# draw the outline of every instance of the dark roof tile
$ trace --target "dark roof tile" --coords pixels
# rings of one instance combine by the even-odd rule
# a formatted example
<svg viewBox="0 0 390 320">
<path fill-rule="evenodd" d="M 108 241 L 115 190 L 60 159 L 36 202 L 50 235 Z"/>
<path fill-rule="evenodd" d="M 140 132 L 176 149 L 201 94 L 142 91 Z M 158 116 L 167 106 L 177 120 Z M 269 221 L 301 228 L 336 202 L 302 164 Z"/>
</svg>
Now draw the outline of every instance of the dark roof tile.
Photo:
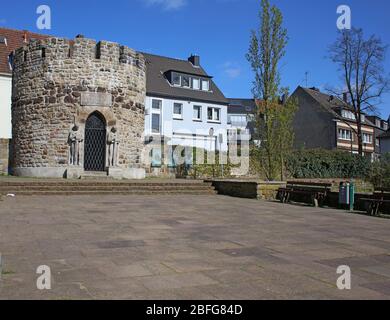
<svg viewBox="0 0 390 320">
<path fill-rule="evenodd" d="M 182 60 L 160 56 L 146 53 L 142 53 L 146 59 L 147 77 L 147 94 L 153 96 L 171 97 L 173 98 L 185 100 L 190 100 L 220 104 L 228 104 L 227 100 L 223 94 L 202 67 L 196 67 L 186 60 Z M 175 71 L 187 74 L 196 75 L 200 77 L 210 78 L 210 87 L 211 91 L 207 92 L 205 91 L 188 89 L 171 86 L 165 76 L 168 71 Z"/>
<path fill-rule="evenodd" d="M 0 37 L 6 38 L 8 44 L 0 44 L 0 73 L 12 75 L 12 71 L 10 68 L 8 59 L 10 54 L 15 50 L 25 45 L 32 39 L 44 39 L 50 36 L 34 33 L 24 30 L 16 30 L 4 28 L 0 28 Z"/>
</svg>

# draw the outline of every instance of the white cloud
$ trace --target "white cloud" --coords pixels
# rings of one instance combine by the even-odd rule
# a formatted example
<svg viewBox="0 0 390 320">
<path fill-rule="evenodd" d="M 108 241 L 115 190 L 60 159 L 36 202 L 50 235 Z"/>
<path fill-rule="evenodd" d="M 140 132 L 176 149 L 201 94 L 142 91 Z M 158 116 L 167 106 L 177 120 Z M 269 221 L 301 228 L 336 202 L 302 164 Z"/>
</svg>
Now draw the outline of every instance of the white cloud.
<svg viewBox="0 0 390 320">
<path fill-rule="evenodd" d="M 161 6 L 166 10 L 175 10 L 179 9 L 187 4 L 187 0 L 144 0 L 148 6 L 156 5 L 160 5 Z"/>
<path fill-rule="evenodd" d="M 238 64 L 230 62 L 226 62 L 223 66 L 224 73 L 230 78 L 234 79 L 240 76 L 242 72 L 242 70 L 240 66 Z"/>
</svg>

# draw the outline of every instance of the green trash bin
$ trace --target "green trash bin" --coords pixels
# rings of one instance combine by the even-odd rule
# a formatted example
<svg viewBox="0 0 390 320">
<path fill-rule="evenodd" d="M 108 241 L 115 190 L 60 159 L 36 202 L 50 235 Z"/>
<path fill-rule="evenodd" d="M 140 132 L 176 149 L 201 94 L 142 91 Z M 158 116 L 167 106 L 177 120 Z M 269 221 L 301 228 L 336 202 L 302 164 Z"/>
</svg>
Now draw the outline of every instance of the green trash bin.
<svg viewBox="0 0 390 320">
<path fill-rule="evenodd" d="M 355 186 L 353 181 L 351 181 L 349 185 L 349 200 L 350 198 L 349 205 L 349 210 L 352 211 L 354 210 L 355 198 Z"/>
<path fill-rule="evenodd" d="M 347 207 L 350 211 L 354 210 L 355 188 L 354 183 L 352 182 L 341 182 L 339 188 L 339 205 L 344 208 Z"/>
</svg>

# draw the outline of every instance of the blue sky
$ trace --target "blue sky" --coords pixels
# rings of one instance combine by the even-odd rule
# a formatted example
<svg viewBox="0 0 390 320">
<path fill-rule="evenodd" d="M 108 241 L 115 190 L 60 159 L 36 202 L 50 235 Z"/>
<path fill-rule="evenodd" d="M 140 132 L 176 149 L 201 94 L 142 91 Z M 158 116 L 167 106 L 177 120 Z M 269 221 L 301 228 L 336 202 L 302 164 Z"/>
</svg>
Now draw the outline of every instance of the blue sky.
<svg viewBox="0 0 390 320">
<path fill-rule="evenodd" d="M 261 0 L 113 0 L 109 1 L 75 0 L 31 0 L 27 1 L 7 1 L 2 3 L 0 14 L 0 26 L 42 32 L 36 28 L 36 10 L 39 5 L 46 4 L 52 8 L 52 30 L 43 33 L 72 38 L 79 33 L 94 39 L 115 41 L 129 46 L 137 50 L 179 58 L 186 58 L 192 53 L 200 54 L 203 67 L 214 77 L 217 83 L 227 97 L 250 97 L 253 75 L 245 58 L 249 43 L 250 30 L 258 26 L 258 12 Z M 390 44 L 390 2 L 386 0 L 363 1 L 359 0 L 270 0 L 282 10 L 290 39 L 287 49 L 287 54 L 282 62 L 282 84 L 293 90 L 299 85 L 305 85 L 305 72 L 309 72 L 308 85 L 323 88 L 340 85 L 337 69 L 327 58 L 327 47 L 335 40 L 337 32 L 336 23 L 337 18 L 336 7 L 342 4 L 348 4 L 352 10 L 352 24 L 356 27 L 362 27 L 367 35 L 374 33 L 382 38 L 384 43 Z M 386 119 L 390 112 L 390 94 L 384 97 L 379 111 Z M 386 61 L 386 70 L 390 73 L 390 51 Z"/>
</svg>

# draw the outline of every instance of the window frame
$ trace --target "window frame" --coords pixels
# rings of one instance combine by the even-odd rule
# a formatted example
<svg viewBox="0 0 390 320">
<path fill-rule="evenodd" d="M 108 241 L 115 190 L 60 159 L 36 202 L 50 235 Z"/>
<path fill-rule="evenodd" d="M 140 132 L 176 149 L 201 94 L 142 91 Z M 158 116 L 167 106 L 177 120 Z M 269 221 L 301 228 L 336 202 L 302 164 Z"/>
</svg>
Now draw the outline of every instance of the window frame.
<svg viewBox="0 0 390 320">
<path fill-rule="evenodd" d="M 173 114 L 173 119 L 178 120 L 183 120 L 183 103 L 175 102 L 173 103 L 172 116 Z M 181 113 L 179 114 L 175 113 L 175 108 L 176 106 L 180 106 Z"/>
<path fill-rule="evenodd" d="M 202 115 L 202 106 L 200 105 L 194 105 L 193 108 L 193 121 L 200 122 L 204 121 L 201 119 L 203 118 Z M 195 108 L 198 108 L 199 112 L 198 110 L 199 117 L 198 118 L 194 117 L 194 114 Z"/>
<path fill-rule="evenodd" d="M 373 135 L 368 133 L 363 133 L 362 136 L 362 142 L 365 144 L 373 144 Z M 368 140 L 365 138 L 368 137 Z"/>
<path fill-rule="evenodd" d="M 159 135 L 162 133 L 162 116 L 163 100 L 159 99 L 152 99 L 151 114 L 150 127 L 151 125 L 150 131 L 152 134 Z M 156 115 L 160 116 L 159 117 L 159 130 L 158 132 L 154 132 L 153 125 L 153 117 Z M 158 101 L 159 103 L 159 108 L 154 108 L 153 106 L 155 101 Z"/>
<path fill-rule="evenodd" d="M 182 85 L 182 76 L 181 74 L 176 72 L 172 72 L 171 75 L 171 84 L 176 87 L 181 87 Z M 174 83 L 174 79 L 175 75 L 179 77 L 179 84 Z"/>
<path fill-rule="evenodd" d="M 207 121 L 211 123 L 221 123 L 221 108 L 215 107 L 207 107 Z M 210 108 L 212 110 L 211 115 L 212 119 L 209 118 L 209 112 Z M 216 119 L 215 115 L 218 114 L 218 119 Z M 218 113 L 215 111 L 218 110 Z"/>
<path fill-rule="evenodd" d="M 351 141 L 353 142 L 353 134 L 352 130 L 342 128 L 338 128 L 338 139 L 341 140 L 352 142 Z M 347 135 L 348 131 L 350 136 L 348 139 L 348 133 Z"/>
<path fill-rule="evenodd" d="M 201 90 L 207 92 L 211 91 L 210 90 L 210 80 L 206 79 L 201 79 Z M 207 83 L 207 90 L 205 90 L 203 84 L 206 83 Z"/>
<path fill-rule="evenodd" d="M 201 79 L 196 77 L 191 77 L 191 82 L 193 91 L 194 90 L 200 90 L 201 88 Z M 194 80 L 197 80 L 198 82 L 198 88 L 195 88 L 194 85 Z"/>
<path fill-rule="evenodd" d="M 191 76 L 189 75 L 182 75 L 181 78 L 181 85 L 183 88 L 187 88 L 191 89 Z M 184 78 L 187 78 L 188 76 L 188 86 L 185 86 L 184 83 Z"/>
</svg>

